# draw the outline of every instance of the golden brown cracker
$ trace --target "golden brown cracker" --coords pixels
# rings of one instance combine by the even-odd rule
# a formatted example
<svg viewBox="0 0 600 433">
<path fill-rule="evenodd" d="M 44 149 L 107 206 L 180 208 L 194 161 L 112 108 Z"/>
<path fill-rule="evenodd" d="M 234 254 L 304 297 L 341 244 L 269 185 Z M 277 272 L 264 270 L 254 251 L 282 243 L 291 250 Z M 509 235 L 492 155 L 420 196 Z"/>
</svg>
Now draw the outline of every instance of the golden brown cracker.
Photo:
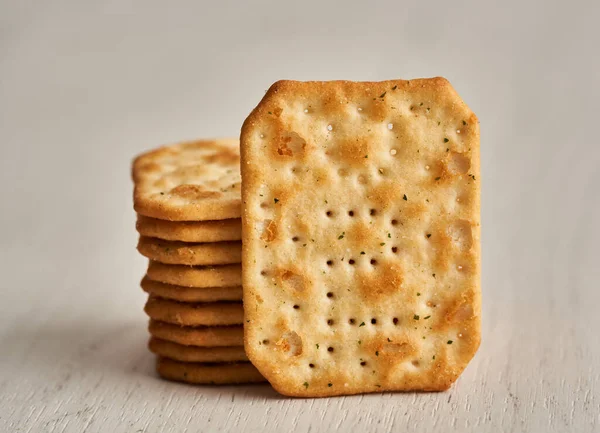
<svg viewBox="0 0 600 433">
<path fill-rule="evenodd" d="M 148 329 L 150 334 L 155 337 L 183 345 L 206 347 L 211 347 L 236 346 L 243 345 L 243 329 L 241 325 L 225 326 L 205 326 L 199 327 L 181 326 L 154 320 L 150 320 Z"/>
<path fill-rule="evenodd" d="M 137 214 L 136 228 L 141 236 L 150 237 L 173 241 L 192 242 L 211 242 L 234 241 L 241 240 L 241 218 L 209 221 L 170 221 L 147 217 Z"/>
<path fill-rule="evenodd" d="M 151 295 L 163 298 L 170 299 L 181 302 L 206 302 L 229 301 L 242 301 L 242 286 L 224 287 L 216 287 L 202 288 L 179 286 L 154 281 L 145 276 L 141 282 L 142 289 Z"/>
<path fill-rule="evenodd" d="M 238 139 L 218 139 L 189 141 L 163 147 L 145 153 L 137 157 L 132 163 L 132 176 L 134 183 L 134 208 L 139 214 L 155 218 L 173 221 L 198 221 L 240 218 L 240 193 L 239 150 Z"/>
<path fill-rule="evenodd" d="M 202 288 L 207 287 L 224 287 L 237 286 L 241 285 L 241 266 L 237 264 L 214 266 L 197 266 L 175 265 L 165 264 L 150 260 L 147 272 L 148 279 L 169 284 L 181 286 Z"/>
<path fill-rule="evenodd" d="M 225 347 L 208 347 L 188 346 L 175 343 L 169 341 L 151 337 L 148 344 L 149 350 L 157 355 L 179 361 L 186 362 L 231 362 L 248 361 L 243 346 Z"/>
<path fill-rule="evenodd" d="M 243 323 L 243 308 L 241 303 L 233 303 L 219 302 L 192 304 L 193 303 L 183 303 L 156 297 L 150 296 L 145 306 L 144 310 L 151 319 L 183 326 L 212 326 L 235 325 Z"/>
<path fill-rule="evenodd" d="M 165 379 L 193 384 L 208 384 L 215 385 L 230 384 L 253 383 L 265 382 L 264 378 L 252 364 L 248 362 L 226 363 L 203 363 L 181 362 L 166 358 L 157 357 L 157 371 L 159 375 Z"/>
<path fill-rule="evenodd" d="M 137 248 L 140 253 L 149 259 L 166 264 L 192 265 L 211 265 L 232 264 L 241 262 L 241 242 L 222 242 L 200 243 L 189 243 L 177 241 L 167 241 L 156 238 L 140 237 Z"/>
<path fill-rule="evenodd" d="M 243 220 L 243 281 L 245 314 L 245 346 L 249 358 L 280 393 L 297 396 L 324 396 L 398 390 L 445 390 L 453 383 L 476 352 L 480 339 L 480 226 L 479 125 L 476 117 L 444 78 L 367 82 L 277 82 L 243 124 L 241 137 Z"/>
</svg>

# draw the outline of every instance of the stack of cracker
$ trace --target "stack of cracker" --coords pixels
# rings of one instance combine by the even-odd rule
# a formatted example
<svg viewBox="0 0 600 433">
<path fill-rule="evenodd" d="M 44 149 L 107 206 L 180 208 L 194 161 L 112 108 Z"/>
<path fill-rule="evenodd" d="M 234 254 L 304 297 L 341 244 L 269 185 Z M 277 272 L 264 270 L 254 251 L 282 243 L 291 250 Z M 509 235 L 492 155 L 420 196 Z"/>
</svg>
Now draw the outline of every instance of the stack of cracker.
<svg viewBox="0 0 600 433">
<path fill-rule="evenodd" d="M 239 140 L 214 140 L 185 142 L 157 149 L 138 156 L 133 163 L 132 175 L 134 182 L 134 207 L 138 215 L 136 227 L 140 235 L 138 251 L 150 260 L 148 268 L 140 287 L 150 295 L 144 309 L 150 318 L 149 330 L 150 334 L 149 349 L 157 355 L 157 371 L 163 378 L 191 383 L 214 384 L 262 382 L 264 378 L 248 360 L 243 347 L 243 316 L 241 277 L 241 219 L 239 153 Z"/>
</svg>

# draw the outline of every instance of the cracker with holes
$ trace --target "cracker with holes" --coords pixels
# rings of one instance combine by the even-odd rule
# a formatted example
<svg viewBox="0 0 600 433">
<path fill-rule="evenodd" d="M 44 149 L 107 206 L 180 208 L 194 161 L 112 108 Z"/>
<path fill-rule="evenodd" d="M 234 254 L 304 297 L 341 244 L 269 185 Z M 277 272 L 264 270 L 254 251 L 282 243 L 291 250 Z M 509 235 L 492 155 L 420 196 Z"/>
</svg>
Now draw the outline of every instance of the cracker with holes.
<svg viewBox="0 0 600 433">
<path fill-rule="evenodd" d="M 273 85 L 243 125 L 241 139 L 243 255 L 242 260 L 245 319 L 245 346 L 249 359 L 280 393 L 292 396 L 326 396 L 385 391 L 437 391 L 449 388 L 473 357 L 480 343 L 480 234 L 479 121 L 444 78 L 374 82 L 304 82 L 282 81 Z"/>
<path fill-rule="evenodd" d="M 140 215 L 171 221 L 191 221 L 220 220 L 240 217 L 240 184 L 238 140 L 232 139 L 190 141 L 160 148 L 140 155 L 133 161 L 132 174 L 134 182 L 134 208 Z"/>
</svg>

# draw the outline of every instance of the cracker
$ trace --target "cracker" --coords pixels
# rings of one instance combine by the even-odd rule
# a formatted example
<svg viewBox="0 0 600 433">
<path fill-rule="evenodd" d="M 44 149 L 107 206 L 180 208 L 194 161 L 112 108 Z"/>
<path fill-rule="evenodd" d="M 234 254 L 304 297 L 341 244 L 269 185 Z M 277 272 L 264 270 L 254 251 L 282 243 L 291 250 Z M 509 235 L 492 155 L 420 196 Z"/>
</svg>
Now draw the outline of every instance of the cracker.
<svg viewBox="0 0 600 433">
<path fill-rule="evenodd" d="M 188 243 L 176 241 L 167 241 L 155 238 L 140 237 L 137 248 L 141 254 L 152 260 L 167 264 L 196 265 L 213 265 L 241 263 L 241 242 Z"/>
<path fill-rule="evenodd" d="M 183 326 L 203 326 L 234 325 L 243 323 L 243 308 L 241 303 L 229 303 L 219 302 L 194 304 L 188 303 L 183 303 L 151 296 L 150 296 L 145 306 L 144 310 L 151 319 Z"/>
<path fill-rule="evenodd" d="M 181 302 L 205 302 L 228 301 L 242 301 L 242 286 L 226 287 L 218 287 L 200 288 L 179 286 L 157 282 L 149 279 L 148 277 L 144 277 L 141 282 L 141 286 L 144 291 L 152 295 Z"/>
<path fill-rule="evenodd" d="M 234 241 L 241 240 L 241 218 L 210 221 L 166 221 L 137 214 L 136 230 L 143 236 L 150 237 L 173 241 L 194 242 L 211 242 Z"/>
<path fill-rule="evenodd" d="M 243 346 L 227 347 L 199 347 L 182 345 L 153 337 L 151 337 L 148 344 L 149 350 L 157 355 L 184 362 L 225 362 L 248 361 Z"/>
<path fill-rule="evenodd" d="M 240 194 L 239 148 L 237 139 L 189 141 L 163 147 L 140 155 L 132 163 L 132 176 L 134 183 L 134 208 L 140 214 L 155 218 L 176 221 L 197 221 L 239 218 L 241 213 Z"/>
<path fill-rule="evenodd" d="M 243 124 L 241 137 L 243 197 L 243 281 L 245 314 L 245 346 L 249 358 L 280 393 L 297 396 L 323 396 L 397 390 L 445 390 L 458 378 L 480 344 L 480 223 L 479 128 L 477 119 L 444 78 L 365 83 L 345 82 L 277 82 Z"/>
<path fill-rule="evenodd" d="M 206 347 L 236 346 L 243 345 L 243 329 L 241 325 L 227 326 L 203 327 L 184 327 L 168 323 L 152 320 L 150 320 L 148 330 L 151 335 L 161 339 L 184 345 Z"/>
<path fill-rule="evenodd" d="M 195 363 L 181 362 L 165 358 L 157 357 L 157 373 L 165 379 L 193 384 L 209 384 L 213 385 L 226 384 L 254 383 L 265 382 L 264 378 L 252 364 L 248 362 L 228 363 Z"/>
<path fill-rule="evenodd" d="M 154 261 L 150 261 L 147 273 L 148 278 L 152 280 L 175 285 L 190 287 L 222 287 L 237 286 L 241 285 L 241 266 L 238 264 L 215 266 L 199 266 L 195 267 L 182 265 L 170 265 Z"/>
</svg>

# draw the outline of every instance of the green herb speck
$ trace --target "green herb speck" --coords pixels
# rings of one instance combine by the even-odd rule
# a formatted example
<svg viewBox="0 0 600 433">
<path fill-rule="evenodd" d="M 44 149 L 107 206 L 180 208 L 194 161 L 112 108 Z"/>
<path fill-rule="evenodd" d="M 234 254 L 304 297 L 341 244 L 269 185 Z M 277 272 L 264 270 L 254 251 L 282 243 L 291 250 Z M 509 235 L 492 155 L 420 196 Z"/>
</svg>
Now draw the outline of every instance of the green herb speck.
<svg viewBox="0 0 600 433">
<path fill-rule="evenodd" d="M 431 237 L 431 236 L 430 232 L 429 234 L 426 235 L 428 239 L 429 238 Z"/>
<path fill-rule="evenodd" d="M 278 203 L 279 201 L 279 199 L 278 198 L 274 198 L 274 203 Z"/>
<path fill-rule="evenodd" d="M 448 138 L 444 138 L 444 143 L 448 143 L 449 141 L 449 139 Z"/>
<path fill-rule="evenodd" d="M 397 89 L 397 85 L 394 85 L 392 88 L 392 90 L 396 90 Z"/>
<path fill-rule="evenodd" d="M 328 387 L 332 387 L 332 383 L 328 383 Z"/>
<path fill-rule="evenodd" d="M 385 96 L 387 92 L 385 90 L 380 96 L 380 98 L 384 98 L 384 96 Z"/>
<path fill-rule="evenodd" d="M 420 316 L 416 314 L 413 316 L 414 321 L 415 320 L 419 320 Z"/>
<path fill-rule="evenodd" d="M 407 201 L 407 197 L 405 193 L 403 196 L 403 200 Z"/>
<path fill-rule="evenodd" d="M 427 316 L 425 316 L 424 319 L 425 320 L 429 319 L 431 316 L 429 315 Z"/>
<path fill-rule="evenodd" d="M 451 340 L 449 340 L 448 339 L 447 344 L 449 344 L 449 345 L 453 343 L 453 341 Z"/>
<path fill-rule="evenodd" d="M 440 177 L 436 177 L 435 180 L 438 181 L 442 178 Z"/>
<path fill-rule="evenodd" d="M 304 382 L 304 384 L 303 384 L 305 387 L 307 389 L 309 385 L 308 382 Z"/>
<path fill-rule="evenodd" d="M 340 240 L 344 238 L 345 234 L 345 232 L 342 232 L 342 234 L 338 236 L 338 240 Z"/>
<path fill-rule="evenodd" d="M 417 292 L 417 296 L 421 296 L 421 293 L 419 292 Z"/>
<path fill-rule="evenodd" d="M 379 244 L 381 245 L 379 246 L 383 246 L 386 244 L 383 242 Z"/>
<path fill-rule="evenodd" d="M 465 126 L 467 125 L 467 122 L 463 120 L 462 122 L 464 127 Z"/>
<path fill-rule="evenodd" d="M 361 250 L 360 255 L 365 255 L 365 253 L 366 252 L 362 251 Z"/>
<path fill-rule="evenodd" d="M 317 342 L 316 347 L 318 349 L 319 349 L 319 345 Z"/>
<path fill-rule="evenodd" d="M 376 356 L 379 356 L 379 352 L 377 351 L 375 352 Z"/>
<path fill-rule="evenodd" d="M 362 323 L 358 326 L 360 327 L 365 326 L 365 322 L 360 322 Z"/>
</svg>

